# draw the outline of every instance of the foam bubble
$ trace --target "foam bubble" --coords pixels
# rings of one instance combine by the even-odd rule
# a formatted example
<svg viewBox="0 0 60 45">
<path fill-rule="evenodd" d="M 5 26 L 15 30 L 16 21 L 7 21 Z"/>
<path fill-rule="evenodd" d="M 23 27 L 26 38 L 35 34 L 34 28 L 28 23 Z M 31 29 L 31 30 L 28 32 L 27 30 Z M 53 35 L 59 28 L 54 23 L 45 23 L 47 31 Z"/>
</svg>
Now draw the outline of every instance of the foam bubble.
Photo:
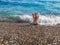
<svg viewBox="0 0 60 45">
<path fill-rule="evenodd" d="M 22 15 L 24 16 L 19 16 L 20 20 L 32 23 L 33 21 L 33 20 L 32 16 L 28 15 Z"/>
<path fill-rule="evenodd" d="M 48 16 L 44 15 L 46 16 L 43 15 L 40 15 L 39 18 L 39 25 L 55 25 L 60 24 L 60 16 L 53 16 L 55 15 Z M 0 17 L 0 21 L 11 21 L 16 22 L 14 21 L 24 22 L 33 23 L 33 19 L 32 15 L 15 15 L 13 16 L 9 17 L 11 16 L 7 17 Z"/>
<path fill-rule="evenodd" d="M 48 16 L 44 16 L 40 15 L 39 18 L 39 25 L 55 25 L 60 24 L 60 16 L 52 16 L 54 15 Z M 28 15 L 22 15 L 24 16 L 19 16 L 21 20 L 26 21 L 32 23 L 33 21 L 33 20 L 32 16 Z"/>
</svg>

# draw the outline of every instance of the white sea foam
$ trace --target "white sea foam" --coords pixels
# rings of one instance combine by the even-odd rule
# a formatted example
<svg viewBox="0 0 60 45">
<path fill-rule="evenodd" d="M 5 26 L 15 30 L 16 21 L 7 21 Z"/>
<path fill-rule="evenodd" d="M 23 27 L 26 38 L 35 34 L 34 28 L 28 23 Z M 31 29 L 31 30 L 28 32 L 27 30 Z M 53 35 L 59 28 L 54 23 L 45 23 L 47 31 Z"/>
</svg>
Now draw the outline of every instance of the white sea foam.
<svg viewBox="0 0 60 45">
<path fill-rule="evenodd" d="M 55 25 L 60 24 L 60 16 L 51 16 L 53 15 L 49 16 L 40 15 L 39 18 L 39 25 Z M 20 20 L 25 21 L 31 23 L 33 22 L 33 20 L 32 16 L 28 15 L 22 15 L 24 16 L 19 16 Z"/>
<path fill-rule="evenodd" d="M 53 15 L 49 16 L 47 15 L 43 16 L 45 15 L 40 15 L 39 18 L 39 25 L 55 25 L 60 24 L 60 16 L 55 16 Z M 24 22 L 33 23 L 33 19 L 32 15 L 13 15 L 15 16 L 4 17 L 0 17 L 0 21 L 11 21 L 16 22 L 14 21 L 20 22 Z"/>
</svg>

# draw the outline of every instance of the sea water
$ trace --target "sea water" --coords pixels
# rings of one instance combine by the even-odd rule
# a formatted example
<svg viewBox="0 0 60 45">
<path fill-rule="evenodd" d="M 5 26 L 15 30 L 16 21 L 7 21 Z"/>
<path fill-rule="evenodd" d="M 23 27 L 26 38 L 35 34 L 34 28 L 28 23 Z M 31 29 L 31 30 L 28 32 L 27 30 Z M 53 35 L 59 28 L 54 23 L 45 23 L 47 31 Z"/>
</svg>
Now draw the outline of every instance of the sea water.
<svg viewBox="0 0 60 45">
<path fill-rule="evenodd" d="M 13 21 L 20 22 L 25 22 L 32 23 L 33 22 L 32 13 L 40 13 L 39 20 L 39 24 L 42 25 L 53 25 L 60 24 L 60 1 L 47 1 L 33 0 L 0 0 L 0 21 L 11 21 L 15 22 Z"/>
</svg>

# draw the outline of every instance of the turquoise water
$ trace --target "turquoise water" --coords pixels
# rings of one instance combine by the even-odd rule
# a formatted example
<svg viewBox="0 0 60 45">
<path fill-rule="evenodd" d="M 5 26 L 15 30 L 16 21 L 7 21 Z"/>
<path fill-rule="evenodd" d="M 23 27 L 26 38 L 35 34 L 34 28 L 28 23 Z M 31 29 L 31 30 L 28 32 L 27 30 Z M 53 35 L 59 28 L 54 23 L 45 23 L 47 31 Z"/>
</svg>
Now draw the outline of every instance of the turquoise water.
<svg viewBox="0 0 60 45">
<path fill-rule="evenodd" d="M 23 2 L 25 1 L 21 2 L 22 1 L 18 2 L 13 2 L 9 1 L 11 2 L 6 1 L 4 2 L 5 1 L 0 1 L 0 16 L 2 11 L 6 13 L 7 12 L 12 15 L 16 15 L 25 14 L 30 14 L 34 12 L 38 12 L 44 15 L 49 14 L 60 15 L 60 2 L 54 1 L 32 1 L 28 2 L 28 1 Z M 3 15 L 3 14 L 2 13 L 2 15 Z M 6 16 L 6 15 L 5 14 L 5 16 Z"/>
<path fill-rule="evenodd" d="M 5 20 L 11 21 L 9 20 L 16 21 L 20 21 L 20 23 L 23 19 L 23 21 L 27 21 L 32 22 L 32 18 L 31 14 L 37 12 L 39 12 L 41 16 L 40 17 L 40 24 L 55 24 L 60 23 L 60 2 L 58 1 L 46 1 L 32 0 L 19 0 L 13 1 L 15 0 L 11 0 L 5 1 L 7 0 L 1 0 L 0 3 L 0 20 L 4 20 L 7 21 Z"/>
</svg>

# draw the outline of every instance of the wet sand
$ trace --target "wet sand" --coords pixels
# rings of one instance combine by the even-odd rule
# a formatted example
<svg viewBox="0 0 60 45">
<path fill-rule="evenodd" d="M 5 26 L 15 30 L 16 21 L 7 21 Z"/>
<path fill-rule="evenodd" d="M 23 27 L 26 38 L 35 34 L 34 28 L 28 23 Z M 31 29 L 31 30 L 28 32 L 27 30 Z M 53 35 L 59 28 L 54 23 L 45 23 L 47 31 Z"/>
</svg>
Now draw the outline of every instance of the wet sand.
<svg viewBox="0 0 60 45">
<path fill-rule="evenodd" d="M 4 22 L 0 22 L 0 45 L 60 45 L 60 25 L 52 26 L 46 26 L 36 25 L 32 25 L 28 23 L 14 23 Z"/>
</svg>

